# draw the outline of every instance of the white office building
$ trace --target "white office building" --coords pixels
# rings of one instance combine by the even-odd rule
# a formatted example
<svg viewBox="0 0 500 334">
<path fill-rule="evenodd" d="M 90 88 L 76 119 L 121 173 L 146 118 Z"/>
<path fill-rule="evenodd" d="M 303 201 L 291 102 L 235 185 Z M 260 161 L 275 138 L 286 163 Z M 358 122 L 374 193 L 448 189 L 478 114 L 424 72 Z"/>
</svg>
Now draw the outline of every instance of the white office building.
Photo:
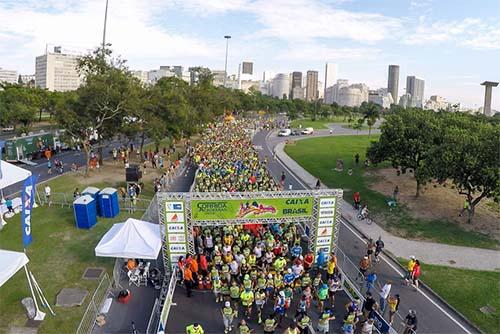
<svg viewBox="0 0 500 334">
<path fill-rule="evenodd" d="M 424 105 L 424 109 L 435 110 L 433 111 L 445 110 L 449 110 L 451 106 L 451 104 L 443 97 L 435 95 L 433 95 L 426 101 Z"/>
<path fill-rule="evenodd" d="M 212 70 L 211 72 L 213 76 L 213 85 L 217 87 L 225 85 L 224 84 L 224 80 L 226 72 L 223 70 Z"/>
<path fill-rule="evenodd" d="M 305 91 L 304 87 L 297 86 L 293 88 L 292 87 L 292 91 L 291 89 L 293 99 L 305 100 Z"/>
<path fill-rule="evenodd" d="M 154 84 L 158 82 L 161 78 L 168 77 L 174 77 L 175 73 L 170 69 L 164 68 L 157 69 L 148 71 L 148 79 L 149 83 Z"/>
<path fill-rule="evenodd" d="M 332 100 L 341 106 L 351 106 L 349 107 L 360 106 L 362 102 L 367 102 L 369 94 L 367 85 L 361 83 L 349 85 L 347 80 L 337 80 L 337 84 L 334 85 L 328 98 L 334 99 Z"/>
<path fill-rule="evenodd" d="M 4 69 L 0 67 L 0 83 L 7 83 L 14 84 L 18 82 L 18 76 L 17 71 Z"/>
<path fill-rule="evenodd" d="M 51 91 L 70 91 L 75 90 L 81 85 L 81 78 L 77 71 L 77 66 L 79 54 L 71 53 L 64 50 L 60 46 L 56 46 L 51 52 L 47 50 L 46 54 L 36 57 L 35 72 L 35 85 L 37 87 Z"/>
<path fill-rule="evenodd" d="M 388 92 L 386 88 L 381 88 L 377 90 L 369 90 L 369 94 L 368 101 L 379 105 L 386 109 L 391 107 L 390 106 L 394 103 L 391 93 Z"/>
<path fill-rule="evenodd" d="M 132 76 L 136 77 L 139 80 L 144 84 L 148 84 L 149 82 L 149 73 L 148 71 L 138 70 L 133 70 L 135 71 L 131 71 Z"/>
<path fill-rule="evenodd" d="M 277 97 L 281 99 L 285 97 L 286 98 L 288 97 L 290 89 L 289 88 L 289 75 L 287 74 L 279 73 L 273 78 L 271 86 L 272 95 L 273 97 Z"/>
</svg>

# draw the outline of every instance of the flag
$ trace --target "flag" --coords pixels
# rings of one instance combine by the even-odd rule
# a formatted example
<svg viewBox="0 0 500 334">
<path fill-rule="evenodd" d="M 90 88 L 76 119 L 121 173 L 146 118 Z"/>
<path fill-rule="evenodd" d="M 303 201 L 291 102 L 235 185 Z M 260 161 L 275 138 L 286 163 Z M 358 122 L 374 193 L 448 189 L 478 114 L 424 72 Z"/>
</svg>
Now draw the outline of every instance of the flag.
<svg viewBox="0 0 500 334">
<path fill-rule="evenodd" d="M 33 174 L 24 181 L 22 190 L 21 194 L 22 206 L 22 213 L 21 217 L 22 231 L 24 249 L 28 247 L 32 241 L 31 218 L 33 205 L 34 203 L 36 178 Z"/>
</svg>

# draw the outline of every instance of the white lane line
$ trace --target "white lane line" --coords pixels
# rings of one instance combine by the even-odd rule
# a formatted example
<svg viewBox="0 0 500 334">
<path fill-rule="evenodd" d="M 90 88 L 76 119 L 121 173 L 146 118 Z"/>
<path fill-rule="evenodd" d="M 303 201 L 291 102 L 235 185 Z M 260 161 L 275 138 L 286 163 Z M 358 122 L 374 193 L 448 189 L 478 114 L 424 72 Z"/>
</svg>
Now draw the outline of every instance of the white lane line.
<svg viewBox="0 0 500 334">
<path fill-rule="evenodd" d="M 420 289 L 416 290 L 421 294 L 437 308 L 453 321 L 456 324 L 462 329 L 463 329 L 465 333 L 472 334 L 472 333 L 450 314 L 445 310 L 425 293 Z M 346 223 L 342 220 L 341 219 L 341 223 L 346 227 L 358 238 L 364 243 L 368 243 L 355 231 Z M 404 275 L 400 272 L 399 268 L 396 267 L 391 263 L 384 257 L 381 258 L 402 277 L 404 277 Z"/>
</svg>

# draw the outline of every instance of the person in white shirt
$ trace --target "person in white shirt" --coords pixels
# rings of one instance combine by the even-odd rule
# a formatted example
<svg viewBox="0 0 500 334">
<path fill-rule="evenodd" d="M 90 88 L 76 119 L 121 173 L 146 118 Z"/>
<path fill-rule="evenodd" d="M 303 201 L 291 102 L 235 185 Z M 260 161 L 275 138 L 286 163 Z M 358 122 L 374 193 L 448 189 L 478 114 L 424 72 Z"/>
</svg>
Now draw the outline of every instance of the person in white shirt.
<svg viewBox="0 0 500 334">
<path fill-rule="evenodd" d="M 385 308 L 386 302 L 391 290 L 392 284 L 392 283 L 390 280 L 386 282 L 386 283 L 382 288 L 381 292 L 380 293 L 380 304 L 379 302 L 381 312 L 383 315 Z"/>
<path fill-rule="evenodd" d="M 49 185 L 47 184 L 44 189 L 46 201 L 49 207 L 50 207 L 51 203 L 51 198 L 50 200 L 51 194 L 51 189 Z"/>
<path fill-rule="evenodd" d="M 257 259 L 260 259 L 262 256 L 262 248 L 258 243 L 254 248 L 254 253 Z"/>
<path fill-rule="evenodd" d="M 373 319 L 368 319 L 363 325 L 361 329 L 361 334 L 371 334 L 373 333 L 374 321 Z"/>
</svg>

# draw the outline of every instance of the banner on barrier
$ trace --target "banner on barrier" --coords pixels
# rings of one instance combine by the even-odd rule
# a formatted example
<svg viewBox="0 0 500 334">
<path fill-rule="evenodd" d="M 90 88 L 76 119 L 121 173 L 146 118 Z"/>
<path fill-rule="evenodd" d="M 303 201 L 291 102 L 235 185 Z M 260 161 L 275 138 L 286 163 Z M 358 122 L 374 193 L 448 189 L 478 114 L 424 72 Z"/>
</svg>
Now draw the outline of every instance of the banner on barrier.
<svg viewBox="0 0 500 334">
<path fill-rule="evenodd" d="M 313 197 L 302 197 L 298 198 L 283 198 L 240 200 L 192 200 L 191 204 L 192 220 L 225 220 L 252 219 L 281 218 L 287 218 L 308 217 L 312 216 L 314 201 Z"/>
</svg>

